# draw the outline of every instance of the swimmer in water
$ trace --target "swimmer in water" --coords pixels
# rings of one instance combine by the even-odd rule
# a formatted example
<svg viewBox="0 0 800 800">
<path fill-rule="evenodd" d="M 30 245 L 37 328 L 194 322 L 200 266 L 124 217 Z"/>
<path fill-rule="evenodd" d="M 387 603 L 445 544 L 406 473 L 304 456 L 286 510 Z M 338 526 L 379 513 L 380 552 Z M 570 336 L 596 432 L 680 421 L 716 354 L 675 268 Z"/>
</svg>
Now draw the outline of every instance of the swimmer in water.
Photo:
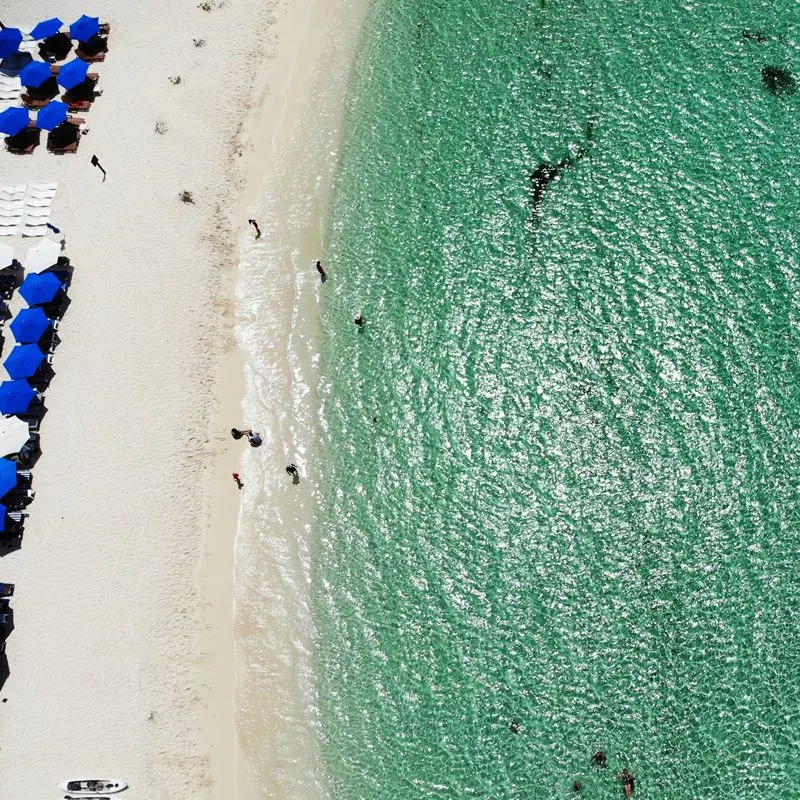
<svg viewBox="0 0 800 800">
<path fill-rule="evenodd" d="M 627 769 L 623 769 L 623 771 L 618 775 L 618 779 L 621 781 L 626 798 L 630 798 L 632 796 L 635 786 L 635 781 L 634 777 Z"/>
</svg>

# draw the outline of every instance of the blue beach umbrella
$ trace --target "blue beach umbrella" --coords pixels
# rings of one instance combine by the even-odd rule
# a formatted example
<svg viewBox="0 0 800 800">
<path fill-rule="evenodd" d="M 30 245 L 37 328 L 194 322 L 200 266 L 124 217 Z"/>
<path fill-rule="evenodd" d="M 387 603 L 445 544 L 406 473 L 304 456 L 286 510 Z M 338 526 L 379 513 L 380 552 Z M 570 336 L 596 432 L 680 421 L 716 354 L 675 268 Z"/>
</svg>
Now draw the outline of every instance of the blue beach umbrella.
<svg viewBox="0 0 800 800">
<path fill-rule="evenodd" d="M 4 366 L 7 372 L 12 379 L 28 378 L 33 376 L 37 371 L 45 359 L 45 355 L 36 344 L 31 343 L 15 346 L 4 362 Z"/>
<path fill-rule="evenodd" d="M 32 38 L 38 40 L 47 38 L 55 34 L 59 31 L 63 24 L 62 20 L 58 18 L 52 18 L 38 23 L 31 31 L 30 34 Z"/>
<path fill-rule="evenodd" d="M 59 291 L 63 288 L 63 282 L 53 272 L 43 272 L 41 273 L 32 273 L 27 275 L 20 286 L 19 291 L 22 296 L 30 306 L 37 306 L 51 302 Z"/>
<path fill-rule="evenodd" d="M 11 107 L 0 113 L 0 132 L 13 136 L 17 134 L 29 125 L 30 119 L 27 109 L 16 107 Z"/>
<path fill-rule="evenodd" d="M 38 342 L 52 324 L 41 307 L 21 309 L 18 313 L 9 326 L 16 342 L 19 344 Z"/>
<path fill-rule="evenodd" d="M 0 31 L 0 57 L 5 57 L 14 54 L 18 49 L 23 37 L 21 31 L 16 28 L 5 28 Z"/>
<path fill-rule="evenodd" d="M 70 37 L 81 42 L 87 41 L 99 33 L 99 18 L 82 15 L 80 18 L 70 25 Z"/>
<path fill-rule="evenodd" d="M 4 458 L 0 458 L 0 497 L 5 496 L 8 492 L 16 487 L 17 483 L 17 463 Z M 3 513 L 3 519 L 5 522 L 5 513 Z M 0 506 L 5 511 L 5 506 Z"/>
<path fill-rule="evenodd" d="M 20 72 L 19 77 L 22 84 L 29 87 L 38 87 L 52 76 L 50 65 L 41 61 L 32 61 Z"/>
<path fill-rule="evenodd" d="M 52 130 L 66 120 L 68 109 L 68 105 L 60 101 L 52 100 L 38 112 L 36 125 L 41 129 L 46 130 Z"/>
<path fill-rule="evenodd" d="M 0 413 L 6 415 L 23 413 L 28 410 L 31 403 L 36 396 L 36 392 L 26 380 L 17 379 L 0 383 Z"/>
<path fill-rule="evenodd" d="M 63 87 L 68 90 L 83 82 L 86 78 L 89 66 L 88 62 L 84 61 L 79 58 L 75 58 L 61 67 L 57 77 L 58 83 Z"/>
<path fill-rule="evenodd" d="M 0 532 L 5 531 L 6 527 L 6 523 L 7 507 L 4 505 L 0 504 Z"/>
</svg>

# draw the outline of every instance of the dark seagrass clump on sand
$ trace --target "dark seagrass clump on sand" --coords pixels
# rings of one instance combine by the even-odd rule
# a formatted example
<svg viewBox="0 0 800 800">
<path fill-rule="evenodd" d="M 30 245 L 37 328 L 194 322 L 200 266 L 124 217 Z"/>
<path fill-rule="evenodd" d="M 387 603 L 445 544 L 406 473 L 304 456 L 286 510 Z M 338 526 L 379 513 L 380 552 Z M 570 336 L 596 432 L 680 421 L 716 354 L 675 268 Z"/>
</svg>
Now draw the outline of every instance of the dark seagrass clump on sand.
<svg viewBox="0 0 800 800">
<path fill-rule="evenodd" d="M 797 88 L 796 83 L 789 70 L 771 66 L 767 66 L 762 69 L 762 79 L 766 88 L 775 95 L 780 96 L 794 94 Z"/>
</svg>

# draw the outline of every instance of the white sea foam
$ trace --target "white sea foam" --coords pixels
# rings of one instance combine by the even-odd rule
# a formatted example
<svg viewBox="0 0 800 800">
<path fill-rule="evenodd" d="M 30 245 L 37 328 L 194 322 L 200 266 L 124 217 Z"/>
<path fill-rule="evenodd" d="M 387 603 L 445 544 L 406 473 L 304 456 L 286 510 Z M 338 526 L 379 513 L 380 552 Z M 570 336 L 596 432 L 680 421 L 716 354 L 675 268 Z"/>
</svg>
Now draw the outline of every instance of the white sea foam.
<svg viewBox="0 0 800 800">
<path fill-rule="evenodd" d="M 265 181 L 247 214 L 258 221 L 262 236 L 257 240 L 249 227 L 240 248 L 240 272 L 237 284 L 237 339 L 246 357 L 243 424 L 262 433 L 262 447 L 246 452 L 242 473 L 245 484 L 236 545 L 235 581 L 237 665 L 236 688 L 237 729 L 244 760 L 239 769 L 239 797 L 325 798 L 328 794 L 320 757 L 320 724 L 314 676 L 315 631 L 311 607 L 315 493 L 314 444 L 317 426 L 318 302 L 322 288 L 314 260 L 325 257 L 322 248 L 327 200 L 338 155 L 344 97 L 355 45 L 367 4 L 366 0 L 338 0 L 326 9 L 332 21 L 325 35 L 306 44 L 321 53 L 314 76 L 306 76 L 308 104 L 300 114 L 290 114 L 289 104 L 297 102 L 290 86 L 285 93 L 284 120 L 263 133 L 269 141 Z M 297 464 L 301 481 L 295 485 L 284 468 L 291 463 Z"/>
</svg>

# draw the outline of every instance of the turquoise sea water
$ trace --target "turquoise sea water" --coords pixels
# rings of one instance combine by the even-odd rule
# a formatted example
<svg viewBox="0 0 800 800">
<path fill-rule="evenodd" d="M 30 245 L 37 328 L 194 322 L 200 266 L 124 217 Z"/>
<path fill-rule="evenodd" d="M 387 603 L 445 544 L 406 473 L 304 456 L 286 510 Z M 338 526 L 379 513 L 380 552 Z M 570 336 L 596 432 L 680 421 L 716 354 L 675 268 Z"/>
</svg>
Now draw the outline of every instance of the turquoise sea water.
<svg viewBox="0 0 800 800">
<path fill-rule="evenodd" d="M 325 761 L 332 798 L 568 798 L 577 779 L 586 798 L 622 797 L 615 774 L 625 766 L 637 776 L 637 798 L 797 797 L 800 793 L 800 580 L 797 576 L 800 475 L 800 94 L 776 97 L 764 89 L 760 70 L 769 65 L 800 70 L 800 5 L 787 3 L 559 2 L 552 0 L 373 0 L 351 89 L 343 153 L 331 208 L 322 326 L 322 442 L 315 573 L 319 692 Z M 556 163 L 573 159 L 532 208 L 530 175 L 543 162 Z M 598 748 L 609 755 L 606 770 L 588 766 Z M 352 319 L 362 311 L 368 323 L 359 331 Z"/>
</svg>

